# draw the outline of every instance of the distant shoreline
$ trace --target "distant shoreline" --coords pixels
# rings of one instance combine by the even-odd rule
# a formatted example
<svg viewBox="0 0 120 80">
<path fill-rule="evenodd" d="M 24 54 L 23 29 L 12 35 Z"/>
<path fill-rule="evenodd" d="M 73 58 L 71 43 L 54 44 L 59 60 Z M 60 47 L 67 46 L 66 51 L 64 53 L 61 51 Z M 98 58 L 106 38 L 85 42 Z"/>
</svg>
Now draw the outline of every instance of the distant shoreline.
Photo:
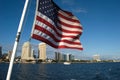
<svg viewBox="0 0 120 80">
<path fill-rule="evenodd" d="M 23 62 L 25 63 L 21 62 L 14 62 L 14 64 L 57 64 L 58 63 L 63 64 L 65 62 L 50 62 L 52 63 L 46 62 L 40 62 L 36 63 L 30 62 Z M 72 64 L 77 63 L 81 64 L 86 63 L 90 64 L 88 63 L 120 63 L 120 62 L 69 62 Z M 8 63 L 9 64 L 11 62 L 0 62 L 1 63 Z"/>
</svg>

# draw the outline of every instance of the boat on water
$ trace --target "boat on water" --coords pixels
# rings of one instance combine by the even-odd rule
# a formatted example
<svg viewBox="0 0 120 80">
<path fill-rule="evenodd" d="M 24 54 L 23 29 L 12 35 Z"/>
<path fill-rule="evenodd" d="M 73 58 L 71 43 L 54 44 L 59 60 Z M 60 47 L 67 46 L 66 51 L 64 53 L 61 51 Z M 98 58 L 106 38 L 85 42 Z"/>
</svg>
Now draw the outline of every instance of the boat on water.
<svg viewBox="0 0 120 80">
<path fill-rule="evenodd" d="M 68 62 L 64 62 L 63 64 L 66 65 L 70 65 L 72 63 Z"/>
</svg>

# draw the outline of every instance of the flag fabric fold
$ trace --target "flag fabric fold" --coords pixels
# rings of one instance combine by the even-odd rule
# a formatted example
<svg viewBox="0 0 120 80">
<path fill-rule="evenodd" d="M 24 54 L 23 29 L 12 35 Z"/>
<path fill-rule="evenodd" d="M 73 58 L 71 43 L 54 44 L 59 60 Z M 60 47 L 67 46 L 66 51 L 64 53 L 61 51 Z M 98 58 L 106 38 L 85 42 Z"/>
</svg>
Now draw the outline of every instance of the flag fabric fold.
<svg viewBox="0 0 120 80">
<path fill-rule="evenodd" d="M 32 38 L 42 41 L 55 48 L 67 48 L 83 50 L 82 44 L 80 42 L 79 38 L 81 35 L 83 30 L 82 26 L 80 22 L 71 12 L 65 11 L 61 9 L 51 0 L 38 0 L 37 3 L 36 11 L 35 20 L 33 28 L 31 35 Z"/>
</svg>

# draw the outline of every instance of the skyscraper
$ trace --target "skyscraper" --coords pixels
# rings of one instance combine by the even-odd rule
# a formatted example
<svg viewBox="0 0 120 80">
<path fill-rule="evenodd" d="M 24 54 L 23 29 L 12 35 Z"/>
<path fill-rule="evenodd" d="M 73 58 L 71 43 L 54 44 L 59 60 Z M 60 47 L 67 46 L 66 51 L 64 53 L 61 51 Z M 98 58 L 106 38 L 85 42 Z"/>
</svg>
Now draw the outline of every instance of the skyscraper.
<svg viewBox="0 0 120 80">
<path fill-rule="evenodd" d="M 69 59 L 70 61 L 74 60 L 74 55 L 70 54 L 69 55 Z"/>
<path fill-rule="evenodd" d="M 61 61 L 63 56 L 62 55 L 60 52 L 55 52 L 55 60 L 57 61 Z"/>
<path fill-rule="evenodd" d="M 11 51 L 8 51 L 8 57 L 9 61 L 10 61 L 12 53 L 12 49 Z"/>
<path fill-rule="evenodd" d="M 22 47 L 22 48 L 21 61 L 24 62 L 22 61 L 30 60 L 34 60 L 33 55 L 31 54 L 33 54 L 31 49 L 31 45 L 29 41 L 27 42 L 25 42 Z"/>
<path fill-rule="evenodd" d="M 70 61 L 69 54 L 66 54 L 66 61 Z"/>
<path fill-rule="evenodd" d="M 38 46 L 38 56 L 39 60 L 43 60 L 42 61 L 46 60 L 46 44 L 44 43 L 40 43 Z"/>
</svg>

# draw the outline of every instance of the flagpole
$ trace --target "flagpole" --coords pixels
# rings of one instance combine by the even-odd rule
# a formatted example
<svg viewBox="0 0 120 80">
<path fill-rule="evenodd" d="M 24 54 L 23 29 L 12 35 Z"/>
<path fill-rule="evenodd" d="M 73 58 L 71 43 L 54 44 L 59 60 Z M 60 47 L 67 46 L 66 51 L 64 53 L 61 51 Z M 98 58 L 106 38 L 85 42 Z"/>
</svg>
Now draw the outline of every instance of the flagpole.
<svg viewBox="0 0 120 80">
<path fill-rule="evenodd" d="M 18 31 L 16 35 L 15 41 L 13 49 L 12 54 L 10 61 L 10 62 L 7 75 L 6 80 L 10 80 L 11 76 L 12 69 L 14 61 L 15 55 L 19 41 L 21 33 L 23 23 L 25 15 L 27 8 L 29 0 L 25 0 L 27 1 L 25 2 L 22 14 L 21 19 L 19 24 Z"/>
</svg>

